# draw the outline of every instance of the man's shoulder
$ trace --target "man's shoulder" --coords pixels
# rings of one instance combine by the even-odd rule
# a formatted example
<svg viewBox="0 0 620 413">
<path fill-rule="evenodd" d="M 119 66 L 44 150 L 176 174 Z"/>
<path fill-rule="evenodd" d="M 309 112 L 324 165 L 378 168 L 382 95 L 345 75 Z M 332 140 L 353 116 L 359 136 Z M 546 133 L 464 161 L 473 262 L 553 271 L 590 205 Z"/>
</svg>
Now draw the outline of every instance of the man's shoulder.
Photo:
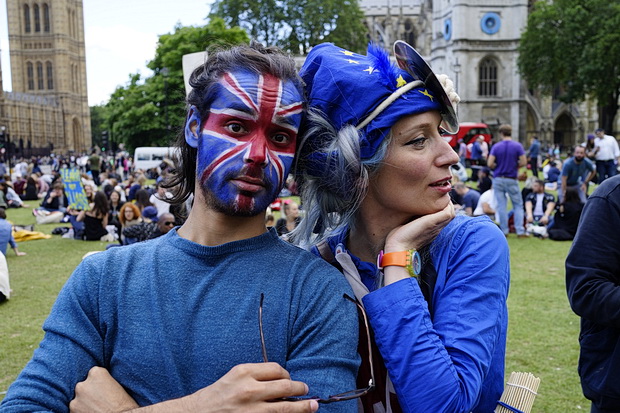
<svg viewBox="0 0 620 413">
<path fill-rule="evenodd" d="M 607 179 L 591 194 L 590 198 L 607 198 L 620 205 L 620 174 L 615 176 Z"/>
<path fill-rule="evenodd" d="M 327 264 L 326 262 L 311 252 L 295 245 L 280 239 L 274 248 L 277 252 L 279 256 L 285 256 L 293 259 L 288 261 L 296 266 L 301 265 L 301 266 L 313 264 L 314 265 L 323 265 L 323 263 Z"/>
<path fill-rule="evenodd" d="M 1 219 L 0 220 L 0 231 L 4 232 L 8 231 L 8 232 L 12 231 L 12 226 L 7 220 Z"/>
<path fill-rule="evenodd" d="M 472 199 L 479 198 L 480 196 L 480 192 L 474 189 L 470 188 L 468 192 L 464 195 L 464 198 L 468 198 Z"/>
</svg>

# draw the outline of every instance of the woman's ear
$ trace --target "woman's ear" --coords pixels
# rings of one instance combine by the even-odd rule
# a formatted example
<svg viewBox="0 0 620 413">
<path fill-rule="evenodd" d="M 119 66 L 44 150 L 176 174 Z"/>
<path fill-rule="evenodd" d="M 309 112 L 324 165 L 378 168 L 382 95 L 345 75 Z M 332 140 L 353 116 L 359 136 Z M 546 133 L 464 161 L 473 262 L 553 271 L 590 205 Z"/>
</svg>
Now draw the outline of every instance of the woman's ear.
<svg viewBox="0 0 620 413">
<path fill-rule="evenodd" d="M 198 140 L 200 132 L 201 121 L 199 113 L 196 107 L 192 105 L 189 110 L 184 130 L 186 143 L 190 146 L 194 148 L 198 148 Z"/>
</svg>

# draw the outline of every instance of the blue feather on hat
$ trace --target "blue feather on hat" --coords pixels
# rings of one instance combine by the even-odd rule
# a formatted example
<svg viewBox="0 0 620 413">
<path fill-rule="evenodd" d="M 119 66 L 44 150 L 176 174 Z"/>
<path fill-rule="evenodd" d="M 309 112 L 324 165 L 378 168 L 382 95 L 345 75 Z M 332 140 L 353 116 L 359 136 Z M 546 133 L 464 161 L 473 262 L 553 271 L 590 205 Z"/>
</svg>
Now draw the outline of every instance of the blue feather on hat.
<svg viewBox="0 0 620 413">
<path fill-rule="evenodd" d="M 369 43 L 367 52 L 369 59 L 374 62 L 374 71 L 378 72 L 381 76 L 381 81 L 384 86 L 393 91 L 397 89 L 397 78 L 401 75 L 401 71 L 391 62 L 388 53 L 376 43 Z"/>
</svg>

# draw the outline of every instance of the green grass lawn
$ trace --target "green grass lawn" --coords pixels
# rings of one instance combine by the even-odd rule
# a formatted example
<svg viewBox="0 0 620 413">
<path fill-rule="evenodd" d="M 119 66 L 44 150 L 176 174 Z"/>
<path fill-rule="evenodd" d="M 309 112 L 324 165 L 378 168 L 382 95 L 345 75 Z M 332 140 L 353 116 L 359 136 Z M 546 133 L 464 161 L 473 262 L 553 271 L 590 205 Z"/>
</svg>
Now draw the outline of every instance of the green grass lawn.
<svg viewBox="0 0 620 413">
<path fill-rule="evenodd" d="M 570 310 L 566 296 L 564 280 L 564 261 L 571 243 L 532 238 L 519 240 L 512 234 L 508 241 L 511 249 L 511 284 L 508 304 L 510 312 L 506 366 L 506 378 L 513 371 L 528 371 L 541 378 L 539 393 L 533 408 L 533 412 L 558 412 L 589 411 L 589 404 L 582 396 L 577 373 L 579 319 Z M 24 242 L 19 244 L 19 249 L 29 255 L 17 258 L 11 250 L 6 254 L 11 277 L 12 296 L 10 300 L 0 306 L 0 401 L 8 387 L 31 357 L 43 335 L 41 327 L 60 289 L 86 252 L 105 249 L 105 243 L 78 241 L 54 236 L 50 239 Z M 8 217 L 14 224 L 33 224 L 34 220 L 30 209 L 8 210 Z M 60 224 L 36 226 L 35 230 L 47 233 Z"/>
</svg>

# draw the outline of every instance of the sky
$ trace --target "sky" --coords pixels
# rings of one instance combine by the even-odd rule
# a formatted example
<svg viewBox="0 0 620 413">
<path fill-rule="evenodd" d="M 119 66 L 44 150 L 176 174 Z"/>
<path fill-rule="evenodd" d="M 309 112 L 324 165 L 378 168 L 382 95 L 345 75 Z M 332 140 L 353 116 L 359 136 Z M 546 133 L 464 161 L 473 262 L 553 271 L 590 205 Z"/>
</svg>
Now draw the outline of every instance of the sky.
<svg viewBox="0 0 620 413">
<path fill-rule="evenodd" d="M 144 77 L 153 73 L 146 67 L 146 63 L 153 58 L 159 35 L 172 32 L 176 24 L 180 22 L 184 26 L 205 24 L 205 18 L 209 12 L 212 0 L 83 0 L 84 10 L 87 79 L 89 106 L 105 103 L 118 85 L 126 85 L 131 74 L 140 72 Z M 7 92 L 11 90 L 8 36 L 6 6 L 5 0 L 0 0 L 0 40 L 1 58 L 4 88 Z"/>
</svg>

